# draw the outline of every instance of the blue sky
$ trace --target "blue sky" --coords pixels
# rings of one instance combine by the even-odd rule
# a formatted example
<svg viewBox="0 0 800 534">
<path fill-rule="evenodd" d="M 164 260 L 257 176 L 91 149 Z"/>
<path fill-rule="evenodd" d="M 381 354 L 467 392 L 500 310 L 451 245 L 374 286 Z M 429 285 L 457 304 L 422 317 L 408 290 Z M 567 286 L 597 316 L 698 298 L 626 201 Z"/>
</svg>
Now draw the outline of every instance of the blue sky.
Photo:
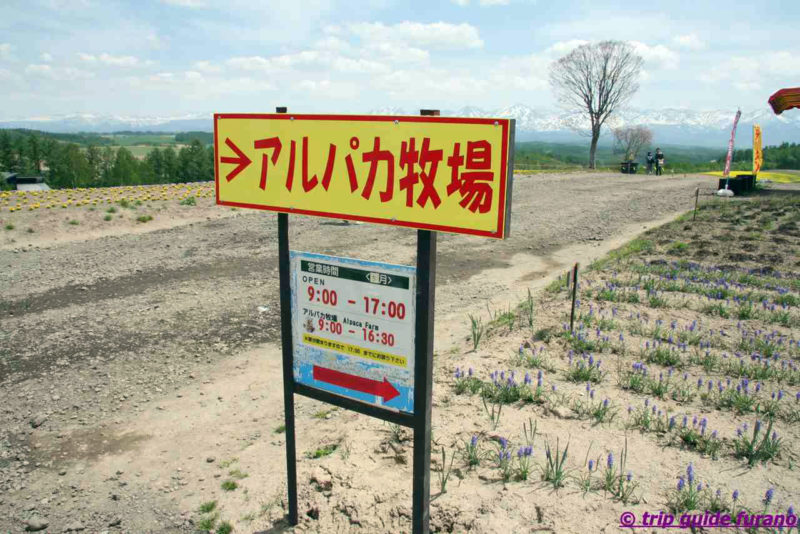
<svg viewBox="0 0 800 534">
<path fill-rule="evenodd" d="M 638 108 L 753 109 L 764 107 L 770 94 L 781 87 L 800 85 L 800 2 L 613 2 L 548 2 L 533 0 L 356 1 L 322 0 L 263 1 L 253 0 L 146 0 L 130 2 L 84 0 L 4 0 L 0 5 L 0 119 L 80 113 L 138 116 L 169 116 L 220 111 L 259 112 L 284 104 L 299 112 L 364 112 L 381 108 L 416 109 L 422 107 L 452 109 L 469 106 L 493 109 L 519 103 L 548 110 L 557 106 L 547 81 L 548 64 L 582 42 L 615 39 L 630 41 L 645 60 L 640 90 L 630 105 Z"/>
</svg>

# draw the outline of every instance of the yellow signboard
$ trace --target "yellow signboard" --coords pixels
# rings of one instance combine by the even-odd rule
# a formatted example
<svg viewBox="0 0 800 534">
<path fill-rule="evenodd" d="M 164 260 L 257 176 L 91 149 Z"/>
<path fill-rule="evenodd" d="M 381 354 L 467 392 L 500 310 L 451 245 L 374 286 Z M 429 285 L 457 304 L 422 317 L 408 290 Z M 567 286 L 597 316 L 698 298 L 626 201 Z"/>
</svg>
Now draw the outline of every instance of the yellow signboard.
<svg viewBox="0 0 800 534">
<path fill-rule="evenodd" d="M 513 161 L 514 119 L 463 118 L 420 116 L 369 116 L 270 114 L 215 114 L 215 168 L 217 203 L 223 205 L 370 222 L 498 238 L 508 235 Z"/>
<path fill-rule="evenodd" d="M 762 140 L 762 132 L 760 126 L 754 123 L 753 128 L 753 175 L 756 177 L 763 163 Z"/>
</svg>

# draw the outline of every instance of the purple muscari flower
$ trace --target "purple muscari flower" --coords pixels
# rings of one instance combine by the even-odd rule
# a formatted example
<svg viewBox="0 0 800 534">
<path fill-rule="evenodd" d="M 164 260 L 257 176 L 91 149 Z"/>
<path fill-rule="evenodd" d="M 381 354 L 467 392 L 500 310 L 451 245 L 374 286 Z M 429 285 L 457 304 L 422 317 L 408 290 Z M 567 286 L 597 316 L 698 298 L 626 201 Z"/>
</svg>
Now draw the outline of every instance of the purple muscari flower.
<svg viewBox="0 0 800 534">
<path fill-rule="evenodd" d="M 760 382 L 756 385 L 755 391 L 756 390 L 757 393 L 760 392 L 762 385 Z"/>
<path fill-rule="evenodd" d="M 692 424 L 693 422 L 693 426 L 696 426 L 698 422 L 697 416 L 694 416 L 693 419 Z"/>
<path fill-rule="evenodd" d="M 593 471 L 594 467 L 594 460 L 589 460 L 588 465 L 588 469 L 590 472 Z"/>
<path fill-rule="evenodd" d="M 694 472 L 693 465 L 691 462 L 687 467 L 687 477 L 688 481 L 690 484 L 694 482 Z"/>
<path fill-rule="evenodd" d="M 646 408 L 647 407 L 649 406 L 649 399 L 645 399 L 644 403 Z"/>
<path fill-rule="evenodd" d="M 609 400 L 608 399 L 604 399 L 603 403 L 603 407 L 606 408 L 607 408 L 609 404 Z"/>
<path fill-rule="evenodd" d="M 754 428 L 754 432 L 757 434 L 760 430 L 762 424 L 760 420 L 756 420 L 755 426 Z"/>
<path fill-rule="evenodd" d="M 685 382 L 688 378 L 688 373 L 685 372 L 683 375 L 683 379 Z"/>
<path fill-rule="evenodd" d="M 542 386 L 543 388 L 543 380 L 541 376 L 537 378 L 537 387 L 541 388 Z"/>
<path fill-rule="evenodd" d="M 594 399 L 594 396 L 595 392 L 596 391 L 592 390 L 590 392 L 590 398 L 593 399 Z"/>
<path fill-rule="evenodd" d="M 461 377 L 460 370 L 460 369 L 458 366 L 455 371 L 455 378 L 458 379 Z"/>
<path fill-rule="evenodd" d="M 556 392 L 556 388 L 557 389 L 555 384 L 554 383 L 551 387 L 552 392 Z"/>
<path fill-rule="evenodd" d="M 711 380 L 709 380 L 707 384 L 708 388 L 707 388 L 709 392 L 712 390 L 713 385 L 713 381 Z"/>
<path fill-rule="evenodd" d="M 778 436 L 776 431 L 773 431 L 772 435 L 771 437 L 772 441 L 776 441 Z"/>
<path fill-rule="evenodd" d="M 697 387 L 698 389 L 702 387 L 703 383 L 703 382 L 702 378 L 698 378 L 697 385 Z"/>
<path fill-rule="evenodd" d="M 591 390 L 591 383 L 589 382 L 587 382 L 585 388 L 587 392 L 590 392 Z"/>
<path fill-rule="evenodd" d="M 594 360 L 593 355 L 590 355 L 588 361 L 589 366 L 593 366 L 594 364 Z"/>
<path fill-rule="evenodd" d="M 774 488 L 771 488 L 766 491 L 765 496 L 763 500 L 765 506 L 767 506 L 772 502 L 774 494 Z"/>
<path fill-rule="evenodd" d="M 796 393 L 796 401 L 799 402 L 800 402 L 800 391 Z"/>
<path fill-rule="evenodd" d="M 630 415 L 633 409 L 632 406 L 629 405 L 627 410 L 629 415 Z"/>
<path fill-rule="evenodd" d="M 520 345 L 519 350 L 518 352 L 520 356 L 523 354 L 523 347 L 524 346 Z"/>
<path fill-rule="evenodd" d="M 653 414 L 655 414 L 657 410 L 657 406 L 655 405 L 653 405 L 652 410 L 651 410 Z"/>
<path fill-rule="evenodd" d="M 776 396 L 776 394 L 774 390 L 771 394 L 771 399 L 774 400 L 775 400 Z"/>
<path fill-rule="evenodd" d="M 539 370 L 537 374 L 537 378 L 540 379 L 544 378 L 543 377 L 543 373 L 542 370 Z"/>
<path fill-rule="evenodd" d="M 518 459 L 519 458 L 523 457 L 524 451 L 523 447 L 520 447 L 517 452 Z"/>
<path fill-rule="evenodd" d="M 718 434 L 718 431 L 716 430 L 715 429 L 712 433 L 712 438 L 716 439 Z"/>
<path fill-rule="evenodd" d="M 508 442 L 506 438 L 502 437 L 499 438 L 500 444 L 502 449 L 506 449 L 507 447 Z"/>
<path fill-rule="evenodd" d="M 790 505 L 787 510 L 787 516 L 791 516 L 795 515 L 793 506 Z"/>
<path fill-rule="evenodd" d="M 610 452 L 608 455 L 607 460 L 607 467 L 608 469 L 612 469 L 614 464 L 614 460 L 613 453 Z"/>
<path fill-rule="evenodd" d="M 529 374 L 529 373 L 526 372 L 524 379 L 524 383 L 525 385 L 529 385 L 531 382 L 531 378 Z"/>
<path fill-rule="evenodd" d="M 703 487 L 702 483 L 698 483 L 697 486 L 697 490 L 698 492 L 702 491 Z"/>
<path fill-rule="evenodd" d="M 680 477 L 678 482 L 677 485 L 677 489 L 679 492 L 684 490 L 685 485 L 685 481 L 683 477 Z"/>
<path fill-rule="evenodd" d="M 675 424 L 675 416 L 671 416 L 669 420 L 669 429 L 670 429 L 674 428 Z"/>
<path fill-rule="evenodd" d="M 626 480 L 629 482 L 631 482 L 632 478 L 633 477 L 632 472 L 629 471 L 626 476 Z"/>
<path fill-rule="evenodd" d="M 777 397 L 778 401 L 780 401 L 783 397 L 784 393 L 781 389 L 780 391 L 779 389 Z"/>
<path fill-rule="evenodd" d="M 533 454 L 533 450 L 532 445 L 529 445 L 525 447 L 525 454 L 526 456 L 530 456 Z"/>
<path fill-rule="evenodd" d="M 735 502 L 738 500 L 739 496 L 739 491 L 738 489 L 733 491 L 732 496 L 733 501 Z"/>
<path fill-rule="evenodd" d="M 478 442 L 478 437 L 475 435 L 473 435 L 471 439 L 471 447 L 476 447 Z"/>
<path fill-rule="evenodd" d="M 716 496 L 718 499 L 721 498 L 721 489 L 718 489 L 716 492 Z"/>
<path fill-rule="evenodd" d="M 688 417 L 685 415 L 684 414 L 682 421 L 682 426 L 685 428 L 687 425 L 688 421 Z"/>
</svg>

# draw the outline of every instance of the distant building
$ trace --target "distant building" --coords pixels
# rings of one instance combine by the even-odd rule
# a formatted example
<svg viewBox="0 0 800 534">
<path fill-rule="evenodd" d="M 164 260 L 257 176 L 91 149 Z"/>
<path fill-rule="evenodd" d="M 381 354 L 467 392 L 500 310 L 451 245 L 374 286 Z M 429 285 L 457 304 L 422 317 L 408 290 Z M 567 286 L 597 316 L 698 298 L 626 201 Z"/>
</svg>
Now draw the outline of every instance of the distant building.
<svg viewBox="0 0 800 534">
<path fill-rule="evenodd" d="M 17 190 L 24 191 L 45 191 L 50 190 L 50 187 L 46 184 L 43 176 L 39 175 L 22 176 L 16 173 L 9 173 L 2 173 L 2 177 L 8 185 L 13 185 Z"/>
</svg>

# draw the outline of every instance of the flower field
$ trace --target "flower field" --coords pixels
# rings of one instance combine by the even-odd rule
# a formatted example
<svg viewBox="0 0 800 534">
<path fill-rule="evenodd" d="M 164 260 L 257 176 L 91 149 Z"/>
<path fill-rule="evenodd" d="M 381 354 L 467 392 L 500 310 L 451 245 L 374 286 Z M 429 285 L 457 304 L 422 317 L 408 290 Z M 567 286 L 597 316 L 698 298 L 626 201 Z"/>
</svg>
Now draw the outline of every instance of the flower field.
<svg viewBox="0 0 800 534">
<path fill-rule="evenodd" d="M 472 491 L 484 494 L 486 484 L 505 489 L 503 499 L 521 503 L 532 499 L 551 516 L 541 520 L 556 531 L 593 532 L 616 526 L 622 511 L 668 513 L 794 514 L 800 499 L 797 444 L 800 437 L 800 228 L 800 200 L 772 197 L 721 202 L 716 200 L 702 206 L 693 222 L 691 213 L 645 234 L 580 271 L 574 327 L 569 327 L 571 296 L 566 275 L 553 282 L 537 301 L 530 296 L 515 307 L 470 317 L 470 332 L 462 354 L 448 354 L 450 378 L 442 378 L 436 399 L 456 437 L 442 437 L 433 447 L 442 451 L 437 467 L 443 475 L 455 471 L 459 487 L 446 486 L 442 504 L 453 494 Z M 789 532 L 795 528 L 744 528 L 740 532 Z M 516 517 L 523 512 L 503 511 L 494 516 Z M 460 529 L 474 528 L 475 523 L 465 519 Z M 588 512 L 586 516 L 569 515 L 575 509 Z M 526 523 L 518 517 L 511 530 Z"/>
<path fill-rule="evenodd" d="M 131 202 L 168 201 L 173 200 L 182 201 L 190 197 L 203 198 L 214 198 L 214 183 L 204 182 L 191 183 L 92 188 L 60 189 L 45 191 L 0 191 L 0 212 L 11 213 L 21 211 L 31 211 L 51 209 L 62 209 L 86 207 L 123 202 Z"/>
</svg>

